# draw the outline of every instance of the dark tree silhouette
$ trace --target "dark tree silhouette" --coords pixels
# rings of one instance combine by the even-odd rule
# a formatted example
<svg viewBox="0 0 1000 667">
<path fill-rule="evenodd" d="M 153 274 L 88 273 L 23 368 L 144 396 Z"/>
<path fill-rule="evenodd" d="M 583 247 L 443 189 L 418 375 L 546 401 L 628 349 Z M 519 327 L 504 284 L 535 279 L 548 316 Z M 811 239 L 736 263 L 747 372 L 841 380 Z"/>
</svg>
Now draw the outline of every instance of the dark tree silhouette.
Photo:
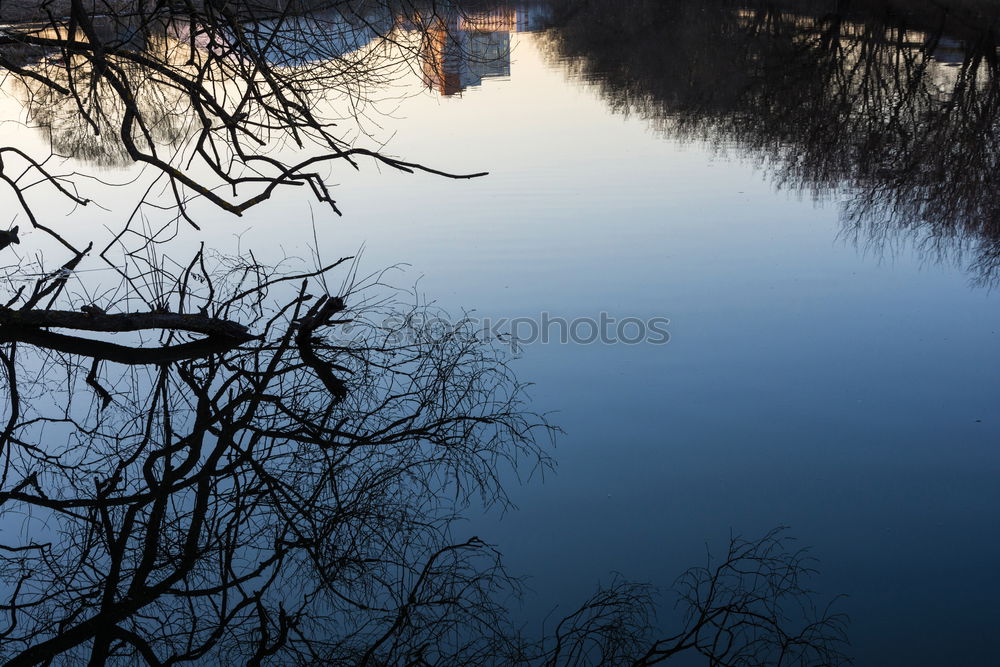
<svg viewBox="0 0 1000 667">
<path fill-rule="evenodd" d="M 882 253 L 895 242 L 915 243 L 929 258 L 963 260 L 977 284 L 994 285 L 1000 266 L 1000 201 L 995 177 L 1000 172 L 997 121 L 1000 116 L 1000 75 L 995 34 L 1000 18 L 995 6 L 968 2 L 827 2 L 819 0 L 768 2 L 725 0 L 616 3 L 592 0 L 557 4 L 556 28 L 546 35 L 553 57 L 567 58 L 597 84 L 613 109 L 646 117 L 661 131 L 685 141 L 705 141 L 719 150 L 738 153 L 767 172 L 777 186 L 802 191 L 820 200 L 847 194 L 842 214 L 845 236 Z"/>
<path fill-rule="evenodd" d="M 178 275 L 175 306 L 204 312 L 213 323 L 243 319 L 261 323 L 256 338 L 232 349 L 181 361 L 132 362 L 124 374 L 96 349 L 89 354 L 101 367 L 50 344 L 44 330 L 8 349 L 3 358 L 13 395 L 5 441 L 3 516 L 28 514 L 23 543 L 5 545 L 5 580 L 12 582 L 2 654 L 13 664 L 34 664 L 72 655 L 98 665 L 118 656 L 161 664 L 216 656 L 234 662 L 334 660 L 352 661 L 368 652 L 376 656 L 412 632 L 442 629 L 450 614 L 493 608 L 485 593 L 493 585 L 490 567 L 479 568 L 482 542 L 445 543 L 447 521 L 474 492 L 491 502 L 504 500 L 498 480 L 502 460 L 526 457 L 545 464 L 534 433 L 547 428 L 524 412 L 520 390 L 503 365 L 459 326 L 435 338 L 388 346 L 382 341 L 396 333 L 355 321 L 349 346 L 330 341 L 331 329 L 346 322 L 344 297 L 310 297 L 317 276 L 280 276 L 242 284 L 245 269 L 264 276 L 263 268 L 233 264 L 217 272 Z M 297 293 L 270 310 L 266 292 L 294 277 Z M 171 350 L 195 328 L 163 328 L 159 342 Z M 64 401 L 39 400 L 64 381 Z M 88 386 L 100 386 L 101 401 L 87 401 Z M 205 281 L 192 289 L 195 274 Z"/>
<path fill-rule="evenodd" d="M 232 336 L 227 348 L 179 358 L 119 362 L 98 347 L 82 353 L 52 342 L 44 324 L 74 325 L 79 317 L 66 311 L 10 312 L 22 333 L 0 353 L 11 395 L 0 445 L 4 452 L 0 514 L 8 536 L 0 548 L 5 618 L 0 655 L 11 665 L 47 663 L 160 664 L 206 661 L 242 664 L 655 664 L 685 652 L 699 652 L 722 664 L 838 664 L 844 618 L 810 606 L 809 563 L 779 532 L 751 542 L 735 539 L 722 562 L 689 572 L 679 583 L 687 613 L 684 628 L 674 636 L 656 639 L 650 590 L 622 582 L 600 592 L 541 639 L 528 638 L 511 625 L 502 601 L 519 590 L 494 549 L 476 537 L 454 541 L 452 522 L 470 503 L 505 504 L 504 472 L 549 465 L 543 444 L 553 429 L 528 410 L 522 389 L 502 359 L 466 322 L 443 329 L 411 326 L 427 314 L 382 300 L 366 301 L 363 290 L 324 295 L 324 277 L 346 260 L 313 271 L 287 273 L 228 257 L 209 262 L 201 254 L 173 279 L 171 312 L 154 316 L 164 350 L 182 349 L 193 336 Z M 88 332 L 132 315 L 84 314 Z M 238 322 L 257 322 L 251 336 Z"/>
</svg>

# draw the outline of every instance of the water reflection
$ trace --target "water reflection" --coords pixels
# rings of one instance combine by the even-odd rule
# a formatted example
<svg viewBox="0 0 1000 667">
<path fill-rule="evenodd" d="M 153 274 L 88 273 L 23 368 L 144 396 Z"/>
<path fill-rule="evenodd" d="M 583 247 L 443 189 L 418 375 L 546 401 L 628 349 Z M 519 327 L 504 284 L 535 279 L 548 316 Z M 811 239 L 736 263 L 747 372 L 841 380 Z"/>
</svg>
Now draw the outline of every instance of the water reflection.
<svg viewBox="0 0 1000 667">
<path fill-rule="evenodd" d="M 2 508 L 5 617 L 0 653 L 11 665 L 80 659 L 99 665 L 211 660 L 253 665 L 268 660 L 383 664 L 433 651 L 475 662 L 475 653 L 502 656 L 506 629 L 496 591 L 509 586 L 492 549 L 476 538 L 450 543 L 447 527 L 471 495 L 502 503 L 498 474 L 508 461 L 527 458 L 545 465 L 538 441 L 547 427 L 524 408 L 521 390 L 504 365 L 461 327 L 403 345 L 386 346 L 393 332 L 363 321 L 377 312 L 346 308 L 347 294 L 322 296 L 324 276 L 345 262 L 298 274 L 246 263 L 242 258 L 198 256 L 181 273 L 160 273 L 166 292 L 130 294 L 130 302 L 147 297 L 149 311 L 108 313 L 94 304 L 73 310 L 41 309 L 39 302 L 61 296 L 66 280 L 46 279 L 26 302 L 4 313 L 2 362 L 11 396 L 5 415 Z M 95 331 L 146 331 L 153 340 L 126 345 L 85 339 Z M 354 320 L 350 346 L 330 342 L 332 329 Z M 289 280 L 298 286 L 282 298 L 275 294 Z M 79 332 L 72 336 L 46 331 L 50 325 Z M 465 627 L 458 638 L 438 624 Z"/>
<path fill-rule="evenodd" d="M 505 476 L 547 468 L 548 422 L 533 412 L 507 358 L 462 321 L 436 331 L 407 326 L 426 309 L 390 300 L 345 259 L 323 265 L 316 247 L 314 261 L 265 265 L 249 250 L 239 255 L 178 251 L 173 233 L 127 220 L 97 247 L 102 229 L 49 227 L 25 192 L 40 183 L 82 208 L 91 203 L 72 189 L 76 174 L 53 175 L 44 158 L 3 145 L 2 181 L 33 228 L 59 243 L 60 263 L 10 267 L 0 318 L 0 368 L 7 393 L 2 409 L 0 490 L 1 654 L 9 665 L 63 663 L 163 665 L 181 662 L 239 664 L 656 664 L 678 654 L 699 654 L 719 663 L 777 662 L 841 664 L 846 620 L 811 603 L 811 562 L 778 530 L 753 541 L 734 537 L 720 560 L 689 571 L 676 587 L 683 614 L 666 633 L 652 619 L 656 606 L 650 588 L 615 580 L 539 637 L 528 635 L 511 622 L 505 604 L 519 584 L 504 571 L 497 551 L 476 537 L 457 538 L 458 520 L 470 507 L 506 505 Z M 327 177 L 313 166 L 331 161 L 356 167 L 362 157 L 401 171 L 443 172 L 363 147 L 331 130 L 330 90 L 351 96 L 395 72 L 395 63 L 433 63 L 461 87 L 510 68 L 504 33 L 531 25 L 512 9 L 447 10 L 344 5 L 353 12 L 241 16 L 223 2 L 184 12 L 140 6 L 136 14 L 95 17 L 73 2 L 70 21 L 10 28 L 0 38 L 0 62 L 19 82 L 29 114 L 65 152 L 105 165 L 144 164 L 168 186 L 164 200 L 142 193 L 137 202 L 198 226 L 192 199 L 235 215 L 266 202 L 276 188 L 295 188 L 334 208 Z M 25 168 L 18 177 L 3 170 L 16 160 Z M 82 275 L 94 267 L 107 271 L 100 280 Z M 0 239 L 18 243 L 18 226 Z"/>
<path fill-rule="evenodd" d="M 687 140 L 709 142 L 720 150 L 739 154 L 759 164 L 778 186 L 809 193 L 816 198 L 841 200 L 844 235 L 881 252 L 896 241 L 913 242 L 933 259 L 962 259 L 978 284 L 995 284 L 1000 266 L 1000 194 L 995 182 L 1000 151 L 997 143 L 1000 96 L 997 43 L 990 19 L 962 23 L 940 7 L 913 5 L 911 11 L 887 12 L 880 3 L 849 10 L 850 3 L 781 3 L 691 2 L 677 0 L 663 3 L 564 2 L 555 14 L 556 29 L 546 34 L 551 57 L 568 61 L 576 74 L 596 84 L 614 110 L 643 115 L 660 131 Z"/>
<path fill-rule="evenodd" d="M 326 283 L 347 260 L 306 272 L 259 265 L 245 258 L 198 254 L 176 272 L 161 271 L 148 291 L 129 291 L 129 301 L 145 299 L 147 311 L 123 312 L 120 303 L 81 305 L 65 292 L 65 276 L 44 277 L 17 308 L 2 312 L 0 359 L 10 396 L 4 410 L 0 561 L 5 612 L 0 654 L 11 666 L 77 660 L 97 664 L 169 664 L 186 661 L 249 664 L 624 664 L 651 665 L 693 651 L 731 662 L 786 659 L 803 664 L 841 664 L 845 618 L 814 607 L 807 585 L 813 563 L 778 530 L 757 541 L 734 538 L 720 561 L 687 572 L 678 585 L 679 603 L 688 610 L 675 634 L 658 637 L 651 589 L 619 580 L 601 590 L 539 640 L 511 625 L 505 603 L 520 587 L 501 567 L 497 550 L 475 537 L 458 541 L 456 519 L 474 502 L 504 505 L 503 470 L 548 466 L 544 442 L 552 429 L 526 405 L 524 392 L 501 355 L 464 322 L 432 332 L 407 326 L 410 319 L 430 314 L 381 299 L 366 299 L 363 285 L 348 285 L 340 295 L 326 294 Z M 86 338 L 96 332 L 146 332 L 147 340 L 111 343 Z M 42 300 L 79 305 L 71 311 L 40 307 Z M 48 327 L 77 331 L 75 335 L 52 333 Z"/>
<path fill-rule="evenodd" d="M 470 87 L 481 85 L 483 78 L 510 77 L 511 55 L 511 33 L 537 31 L 546 24 L 549 14 L 547 5 L 540 3 L 498 7 L 490 11 L 469 12 L 453 7 L 450 11 L 435 16 L 430 23 L 421 27 L 427 36 L 421 51 L 424 81 L 427 86 L 445 96 L 455 95 Z"/>
<path fill-rule="evenodd" d="M 241 23 L 240 44 L 231 25 L 219 28 L 177 19 L 161 24 L 98 21 L 99 38 L 118 49 L 139 51 L 180 68 L 212 66 L 217 82 L 231 77 L 232 59 L 248 47 L 278 70 L 293 71 L 305 97 L 316 100 L 338 95 L 355 103 L 354 115 L 384 88 L 417 68 L 426 86 L 448 97 L 490 78 L 511 76 L 511 33 L 542 30 L 549 54 L 598 87 L 613 110 L 644 116 L 662 132 L 690 141 L 705 141 L 758 163 L 778 186 L 841 202 L 844 236 L 881 254 L 899 243 L 914 243 L 931 259 L 964 261 L 976 283 L 992 285 L 1000 272 L 1000 196 L 993 180 L 998 170 L 998 46 L 989 20 L 965 21 L 932 6 L 914 5 L 906 12 L 839 6 L 830 11 L 825 3 L 752 4 L 727 0 L 621 3 L 596 1 L 581 3 L 524 3 L 496 6 L 370 4 Z M 58 49 L 21 44 L 7 48 L 9 57 L 31 72 L 21 93 L 30 121 L 45 131 L 56 152 L 117 169 L 134 159 L 118 139 L 125 109 L 104 81 L 91 82 L 88 61 L 68 63 Z M 156 146 L 175 148 L 206 131 L 178 88 L 132 62 L 135 102 L 142 107 L 145 137 Z M 47 81 L 65 88 L 71 75 L 91 92 L 85 104 L 57 92 Z M 58 38 L 51 27 L 34 32 L 35 38 Z"/>
<path fill-rule="evenodd" d="M 93 38 L 119 55 L 120 78 L 128 87 L 144 123 L 144 139 L 155 147 L 174 151 L 203 131 L 198 109 L 189 104 L 188 91 L 160 67 L 192 75 L 199 69 L 213 96 L 228 82 L 239 79 L 239 70 L 247 64 L 262 63 L 279 73 L 283 84 L 316 101 L 338 97 L 350 101 L 354 120 L 363 115 L 382 88 L 407 75 L 418 62 L 427 86 L 449 96 L 481 83 L 484 78 L 510 76 L 510 33 L 539 30 L 548 18 L 547 4 L 529 3 L 467 9 L 458 4 L 430 5 L 365 3 L 271 17 L 251 15 L 232 25 L 211 23 L 203 17 L 153 15 L 99 16 L 93 22 Z M 95 75 L 94 59 L 65 47 L 66 42 L 91 39 L 81 33 L 70 35 L 66 27 L 34 23 L 11 28 L 12 43 L 0 46 L 4 61 L 22 71 L 15 90 L 27 113 L 29 123 L 41 129 L 57 155 L 70 156 L 109 169 L 122 169 L 136 160 L 120 139 L 126 108 L 109 81 Z M 64 94 L 71 86 L 87 90 L 82 98 Z"/>
</svg>

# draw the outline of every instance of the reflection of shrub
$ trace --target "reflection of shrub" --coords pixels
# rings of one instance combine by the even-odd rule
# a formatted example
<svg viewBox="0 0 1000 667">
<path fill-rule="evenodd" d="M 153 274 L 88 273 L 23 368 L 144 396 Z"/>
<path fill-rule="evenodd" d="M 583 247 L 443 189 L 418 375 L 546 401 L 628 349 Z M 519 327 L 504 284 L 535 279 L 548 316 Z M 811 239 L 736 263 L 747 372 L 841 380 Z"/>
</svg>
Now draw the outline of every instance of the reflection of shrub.
<svg viewBox="0 0 1000 667">
<path fill-rule="evenodd" d="M 119 99 L 104 85 L 95 86 L 94 95 L 100 97 L 90 109 L 89 117 L 82 115 L 74 100 L 54 94 L 50 88 L 33 86 L 30 81 L 25 83 L 29 89 L 26 106 L 29 124 L 43 131 L 55 154 L 83 161 L 108 170 L 121 169 L 134 164 L 118 133 L 125 110 Z M 182 102 L 171 89 L 150 84 L 144 88 L 137 101 L 155 145 L 162 149 L 173 149 L 192 134 L 191 125 L 193 118 L 181 108 Z M 57 81 L 65 78 L 65 68 L 51 64 L 42 71 Z"/>
<path fill-rule="evenodd" d="M 912 16 L 888 12 L 884 3 L 850 4 L 850 11 L 840 14 L 823 2 L 778 3 L 694 2 L 635 3 L 619 10 L 614 2 L 593 1 L 564 7 L 562 27 L 547 34 L 548 47 L 557 58 L 568 57 L 588 80 L 596 81 L 613 109 L 646 117 L 660 131 L 687 141 L 703 141 L 764 167 L 777 186 L 798 189 L 822 200 L 844 191 L 850 195 L 842 216 L 847 234 L 862 242 L 882 247 L 900 233 L 917 240 L 929 256 L 962 256 L 980 283 L 994 282 L 1000 236 L 1000 165 L 1000 71 L 994 54 L 997 44 L 985 18 L 974 31 L 971 23 L 932 21 L 930 13 L 917 15 L 928 21 L 926 31 L 915 30 Z M 959 67 L 938 61 L 937 52 L 949 35 L 944 29 L 957 29 L 966 39 L 947 43 L 961 45 Z M 606 38 L 607 25 L 627 46 Z"/>
</svg>

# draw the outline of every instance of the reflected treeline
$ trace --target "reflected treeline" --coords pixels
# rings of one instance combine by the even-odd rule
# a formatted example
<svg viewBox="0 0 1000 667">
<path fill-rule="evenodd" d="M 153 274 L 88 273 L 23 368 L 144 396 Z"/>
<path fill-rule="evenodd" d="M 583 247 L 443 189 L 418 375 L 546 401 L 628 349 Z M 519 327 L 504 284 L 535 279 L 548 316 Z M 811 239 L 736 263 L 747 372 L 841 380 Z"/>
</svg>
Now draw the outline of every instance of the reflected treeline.
<svg viewBox="0 0 1000 667">
<path fill-rule="evenodd" d="M 568 60 L 581 75 L 599 85 L 610 105 L 618 111 L 642 115 L 667 134 L 688 140 L 705 141 L 723 150 L 734 148 L 766 168 L 779 186 L 805 191 L 818 198 L 847 193 L 842 214 L 846 235 L 882 251 L 894 240 L 914 241 L 932 258 L 963 260 L 980 284 L 995 284 L 1000 268 L 1000 143 L 1000 73 L 998 69 L 997 8 L 989 3 L 808 2 L 669 1 L 620 3 L 591 0 L 558 4 L 553 21 L 560 27 L 546 34 L 552 56 Z"/>
</svg>

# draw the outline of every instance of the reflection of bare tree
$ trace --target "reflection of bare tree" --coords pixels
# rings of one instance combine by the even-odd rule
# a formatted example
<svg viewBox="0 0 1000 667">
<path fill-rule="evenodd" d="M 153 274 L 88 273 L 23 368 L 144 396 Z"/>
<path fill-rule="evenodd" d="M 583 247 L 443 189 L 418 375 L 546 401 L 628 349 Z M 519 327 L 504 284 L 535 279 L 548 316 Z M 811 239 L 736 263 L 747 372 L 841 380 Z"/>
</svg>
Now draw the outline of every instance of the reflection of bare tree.
<svg viewBox="0 0 1000 667">
<path fill-rule="evenodd" d="M 993 179 L 998 170 L 997 119 L 1000 115 L 996 45 L 988 16 L 977 25 L 947 19 L 962 12 L 945 13 L 928 2 L 895 8 L 889 3 L 751 2 L 633 3 L 622 9 L 600 1 L 576 4 L 561 17 L 563 27 L 551 34 L 551 49 L 577 58 L 577 66 L 598 83 L 614 108 L 648 116 L 665 132 L 688 139 L 706 140 L 723 149 L 734 145 L 771 171 L 778 184 L 824 196 L 846 188 L 852 195 L 844 211 L 845 228 L 869 243 L 882 244 L 897 230 L 909 230 L 933 254 L 970 251 L 976 279 L 990 283 L 996 274 L 1000 224 L 1000 202 Z M 602 36 L 610 22 L 622 37 L 611 42 Z M 594 13 L 601 12 L 602 35 L 592 31 Z"/>
<path fill-rule="evenodd" d="M 138 4 L 129 13 L 92 16 L 82 0 L 72 0 L 68 17 L 7 29 L 0 38 L 0 65 L 19 79 L 30 93 L 29 114 L 48 127 L 58 148 L 116 164 L 126 160 L 151 167 L 170 185 L 179 214 L 194 224 L 187 211 L 191 198 L 201 198 L 235 215 L 262 203 L 279 188 L 302 187 L 336 210 L 322 170 L 335 162 L 357 167 L 362 159 L 406 171 L 422 170 L 449 175 L 360 145 L 356 133 L 338 126 L 338 122 L 357 113 L 368 83 L 381 80 L 386 67 L 377 48 L 356 51 L 366 43 L 359 35 L 391 45 L 392 13 L 365 3 L 327 3 L 303 16 L 306 6 L 299 3 L 265 3 L 265 9 L 254 10 L 255 4 L 193 3 L 172 7 L 166 3 Z M 344 91 L 348 98 L 347 115 L 334 113 L 324 102 L 332 90 Z M 184 137 L 188 149 L 181 153 L 174 144 Z M 325 41 L 308 38 L 323 33 Z"/>
<path fill-rule="evenodd" d="M 432 337 L 387 344 L 397 331 L 347 315 L 342 297 L 311 297 L 322 275 L 265 275 L 264 268 L 233 261 L 214 272 L 198 257 L 176 280 L 168 320 L 190 311 L 213 322 L 258 321 L 257 338 L 227 350 L 184 360 L 150 362 L 123 373 L 93 350 L 94 366 L 51 345 L 42 330 L 7 348 L 2 357 L 13 393 L 5 442 L 3 509 L 5 518 L 29 514 L 20 544 L 8 540 L 5 561 L 10 624 L 4 631 L 4 653 L 10 664 L 30 664 L 73 655 L 99 665 L 112 658 L 141 657 L 153 665 L 217 655 L 232 663 L 258 662 L 274 654 L 288 660 L 355 660 L 419 649 L 413 642 L 452 641 L 438 624 L 474 621 L 473 609 L 492 613 L 490 550 L 477 539 L 453 545 L 444 541 L 449 518 L 474 493 L 489 501 L 503 500 L 497 478 L 502 460 L 526 458 L 543 462 L 533 434 L 545 426 L 522 411 L 520 390 L 501 363 L 459 326 Z M 293 278 L 296 289 L 280 307 L 267 309 L 266 293 Z M 164 328 L 160 345 L 175 346 L 195 334 Z M 341 346 L 330 336 L 354 318 L 351 340 Z M 87 385 L 98 386 L 106 399 L 88 406 Z M 66 379 L 64 401 L 41 400 Z M 493 631 L 470 625 L 468 642 Z M 94 313 L 95 322 L 115 316 Z"/>
<path fill-rule="evenodd" d="M 622 582 L 600 592 L 541 640 L 528 640 L 511 626 L 501 601 L 518 587 L 501 568 L 496 551 L 476 538 L 453 541 L 452 520 L 470 503 L 505 503 L 503 472 L 548 465 L 539 439 L 552 431 L 526 409 L 522 390 L 498 354 L 462 322 L 433 329 L 411 325 L 421 313 L 365 298 L 363 292 L 326 295 L 325 275 L 344 261 L 313 271 L 292 274 L 228 257 L 211 262 L 199 254 L 148 305 L 159 304 L 147 314 L 114 314 L 86 304 L 80 312 L 22 308 L 3 315 L 19 333 L 0 352 L 10 397 L 0 438 L 3 454 L 0 518 L 6 536 L 0 550 L 5 616 L 0 654 L 12 665 L 75 661 L 162 664 L 209 660 L 241 664 L 576 664 L 611 660 L 653 664 L 688 650 L 735 660 L 799 659 L 801 664 L 832 664 L 838 661 L 843 619 L 808 607 L 808 563 L 777 533 L 757 542 L 734 541 L 726 558 L 711 569 L 692 570 L 682 588 L 689 611 L 684 630 L 671 638 L 655 639 L 647 589 Z M 52 325 L 88 332 L 129 329 L 159 331 L 156 349 L 135 340 L 131 358 L 104 354 L 103 344 L 68 348 L 43 328 Z M 142 350 L 173 351 L 169 356 L 145 359 Z M 215 348 L 192 350 L 192 343 L 214 339 Z M 58 286 L 45 297 L 63 299 Z"/>
<path fill-rule="evenodd" d="M 93 79 L 93 71 L 86 67 L 79 67 L 71 84 L 65 67 L 57 60 L 36 66 L 52 81 L 58 82 L 64 88 L 74 85 L 86 88 L 95 101 L 95 112 L 88 116 L 80 113 L 77 100 L 33 79 L 24 79 L 21 83 L 28 123 L 41 129 L 57 155 L 78 159 L 109 169 L 121 169 L 134 163 L 115 131 L 121 126 L 126 110 L 125 106 L 109 85 L 99 79 Z M 151 80 L 143 80 L 141 73 L 135 73 L 137 84 L 135 103 L 139 114 L 144 118 L 150 139 L 162 150 L 170 150 L 192 134 L 192 116 L 181 91 L 159 85 Z"/>
</svg>

